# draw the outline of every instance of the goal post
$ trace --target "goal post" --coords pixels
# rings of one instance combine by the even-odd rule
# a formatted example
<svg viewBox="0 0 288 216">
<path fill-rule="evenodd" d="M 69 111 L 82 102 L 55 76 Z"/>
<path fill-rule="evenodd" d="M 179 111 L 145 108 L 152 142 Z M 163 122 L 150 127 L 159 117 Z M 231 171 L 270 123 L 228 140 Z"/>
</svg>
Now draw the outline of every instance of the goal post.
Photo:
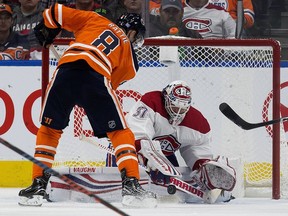
<svg viewBox="0 0 288 216">
<path fill-rule="evenodd" d="M 240 158 L 244 172 L 243 176 L 245 188 L 252 187 L 258 188 L 267 187 L 271 188 L 271 197 L 278 200 L 283 194 L 284 187 L 282 181 L 287 171 L 286 162 L 284 152 L 280 153 L 280 149 L 287 144 L 283 127 L 281 123 L 249 131 L 244 131 L 232 123 L 219 111 L 218 107 L 221 102 L 227 102 L 245 119 L 250 122 L 256 122 L 280 118 L 280 42 L 270 39 L 196 39 L 168 36 L 169 37 L 150 38 L 146 39 L 143 47 L 136 52 L 139 62 L 140 68 L 135 78 L 120 86 L 116 92 L 123 107 L 124 112 L 127 113 L 133 104 L 146 92 L 154 90 L 160 90 L 174 79 L 183 79 L 192 87 L 192 105 L 201 111 L 210 123 L 212 131 L 212 148 L 215 154 L 221 154 L 235 158 Z M 92 160 L 96 154 L 101 165 L 105 167 L 105 152 L 103 157 L 91 149 L 85 152 L 85 147 L 82 151 L 84 156 L 77 149 L 73 157 L 67 156 L 72 151 L 71 143 L 77 143 L 76 150 L 81 141 L 77 139 L 80 133 L 92 137 L 92 131 L 85 119 L 85 111 L 77 106 L 71 115 L 70 125 L 64 139 L 60 143 L 65 150 L 59 154 L 66 154 L 67 158 L 66 166 L 75 166 L 72 161 L 76 159 L 79 166 L 87 158 Z M 43 49 L 42 76 L 42 90 L 44 95 L 50 77 L 57 64 L 57 60 L 49 49 Z M 54 45 L 60 54 L 65 50 L 72 39 L 55 39 Z M 97 140 L 108 146 L 108 141 Z M 94 154 L 91 158 L 88 154 Z M 93 165 L 100 164 L 92 162 Z"/>
</svg>

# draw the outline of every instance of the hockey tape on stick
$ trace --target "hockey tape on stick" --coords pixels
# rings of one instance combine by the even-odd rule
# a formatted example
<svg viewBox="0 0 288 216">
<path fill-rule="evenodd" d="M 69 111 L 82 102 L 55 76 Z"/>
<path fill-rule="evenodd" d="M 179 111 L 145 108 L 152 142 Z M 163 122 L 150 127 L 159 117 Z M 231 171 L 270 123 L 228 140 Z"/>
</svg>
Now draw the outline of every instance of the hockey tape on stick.
<svg viewBox="0 0 288 216">
<path fill-rule="evenodd" d="M 84 194 L 88 195 L 88 196 L 93 198 L 98 202 L 102 204 L 108 208 L 116 212 L 120 215 L 124 216 L 128 216 L 128 214 L 127 214 L 103 199 L 81 186 L 77 184 L 72 180 L 66 176 L 62 175 L 58 172 L 51 168 L 50 168 L 38 160 L 28 154 L 0 137 L 0 143 L 2 144 L 13 151 L 24 157 L 40 167 L 52 175 L 57 177 L 62 180 L 68 184 L 76 191 L 82 192 Z"/>
<path fill-rule="evenodd" d="M 53 45 L 54 44 L 50 45 L 49 49 L 51 50 L 53 54 L 57 61 L 59 61 L 59 60 L 61 57 Z"/>
<path fill-rule="evenodd" d="M 98 147 L 103 150 L 104 150 L 109 153 L 113 155 L 115 155 L 115 152 L 113 148 L 110 148 L 101 144 L 98 142 L 97 142 L 94 140 L 87 137 L 83 134 L 82 133 L 79 137 L 80 142 L 81 141 L 84 141 L 88 143 L 92 144 Z"/>
<path fill-rule="evenodd" d="M 263 126 L 267 126 L 273 124 L 280 123 L 278 122 L 283 122 L 288 120 L 288 117 L 284 117 L 279 119 L 273 120 L 268 121 L 259 123 L 250 123 L 242 119 L 227 103 L 221 103 L 219 107 L 220 111 L 229 119 L 234 123 L 240 127 L 245 130 L 248 130 L 258 128 Z"/>
</svg>

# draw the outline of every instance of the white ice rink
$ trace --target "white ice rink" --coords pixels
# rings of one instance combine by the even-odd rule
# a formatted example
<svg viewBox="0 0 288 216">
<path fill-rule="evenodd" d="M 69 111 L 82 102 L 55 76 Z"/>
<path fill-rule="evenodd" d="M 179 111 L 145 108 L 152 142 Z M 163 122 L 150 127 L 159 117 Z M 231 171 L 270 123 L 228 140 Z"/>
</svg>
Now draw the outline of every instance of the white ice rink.
<svg viewBox="0 0 288 216">
<path fill-rule="evenodd" d="M 123 208 L 120 203 L 111 203 L 116 207 L 120 209 L 127 214 L 133 216 L 172 216 L 176 215 L 183 216 L 228 216 L 281 216 L 288 215 L 288 199 L 273 200 L 268 198 L 238 198 L 228 203 L 222 204 L 185 204 L 169 203 L 165 202 L 159 203 L 157 208 L 151 209 L 133 209 Z M 120 215 L 99 203 L 79 203 L 73 202 L 43 203 L 42 207 L 22 207 L 17 204 L 18 199 L 17 195 L 20 189 L 10 189 L 0 188 L 0 216 L 105 216 Z"/>
</svg>

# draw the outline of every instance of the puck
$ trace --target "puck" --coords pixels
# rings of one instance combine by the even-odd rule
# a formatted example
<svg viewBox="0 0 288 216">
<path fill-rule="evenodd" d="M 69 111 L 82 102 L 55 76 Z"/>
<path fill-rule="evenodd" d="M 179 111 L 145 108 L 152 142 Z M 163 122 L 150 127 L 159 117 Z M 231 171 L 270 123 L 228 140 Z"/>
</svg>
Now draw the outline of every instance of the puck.
<svg viewBox="0 0 288 216">
<path fill-rule="evenodd" d="M 167 188 L 168 195 L 169 194 L 171 194 L 172 195 L 176 193 L 176 187 L 173 185 L 169 185 Z"/>
</svg>

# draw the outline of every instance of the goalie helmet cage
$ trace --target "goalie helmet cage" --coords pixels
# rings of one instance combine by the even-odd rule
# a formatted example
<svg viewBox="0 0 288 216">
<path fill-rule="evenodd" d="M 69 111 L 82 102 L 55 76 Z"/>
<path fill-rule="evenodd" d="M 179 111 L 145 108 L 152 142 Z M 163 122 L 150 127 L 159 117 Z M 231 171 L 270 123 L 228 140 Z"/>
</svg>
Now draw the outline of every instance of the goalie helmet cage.
<svg viewBox="0 0 288 216">
<path fill-rule="evenodd" d="M 219 110 L 219 104 L 226 101 L 245 119 L 250 122 L 256 122 L 280 118 L 280 43 L 271 39 L 197 39 L 181 38 L 173 36 L 146 39 L 143 47 L 137 51 L 140 68 L 135 78 L 120 86 L 116 92 L 123 107 L 124 113 L 129 112 L 129 108 L 146 92 L 154 90 L 161 90 L 170 82 L 176 79 L 184 79 L 192 88 L 192 105 L 201 111 L 210 123 L 212 131 L 212 149 L 215 155 L 223 155 L 233 158 L 238 158 L 243 166 L 243 175 L 238 173 L 244 180 L 245 191 L 249 188 L 270 188 L 268 195 L 274 199 L 278 199 L 282 196 L 287 196 L 285 186 L 287 182 L 283 182 L 287 172 L 287 154 L 284 150 L 280 156 L 280 147 L 284 149 L 287 144 L 282 124 L 277 124 L 249 131 L 244 131 L 227 119 Z M 85 117 L 85 111 L 81 108 L 75 107 L 71 115 L 70 125 L 64 132 L 59 145 L 55 165 L 72 167 L 79 166 L 105 166 L 106 153 L 94 147 L 89 147 L 86 143 L 84 148 L 79 147 L 83 144 L 77 138 L 82 134 L 92 137 L 93 133 Z M 49 79 L 57 64 L 57 59 L 49 49 L 43 49 L 42 78 L 42 91 L 44 96 Z M 66 50 L 71 39 L 56 39 L 53 45 L 60 55 Z M 108 145 L 108 141 L 99 138 L 98 142 Z"/>
</svg>

